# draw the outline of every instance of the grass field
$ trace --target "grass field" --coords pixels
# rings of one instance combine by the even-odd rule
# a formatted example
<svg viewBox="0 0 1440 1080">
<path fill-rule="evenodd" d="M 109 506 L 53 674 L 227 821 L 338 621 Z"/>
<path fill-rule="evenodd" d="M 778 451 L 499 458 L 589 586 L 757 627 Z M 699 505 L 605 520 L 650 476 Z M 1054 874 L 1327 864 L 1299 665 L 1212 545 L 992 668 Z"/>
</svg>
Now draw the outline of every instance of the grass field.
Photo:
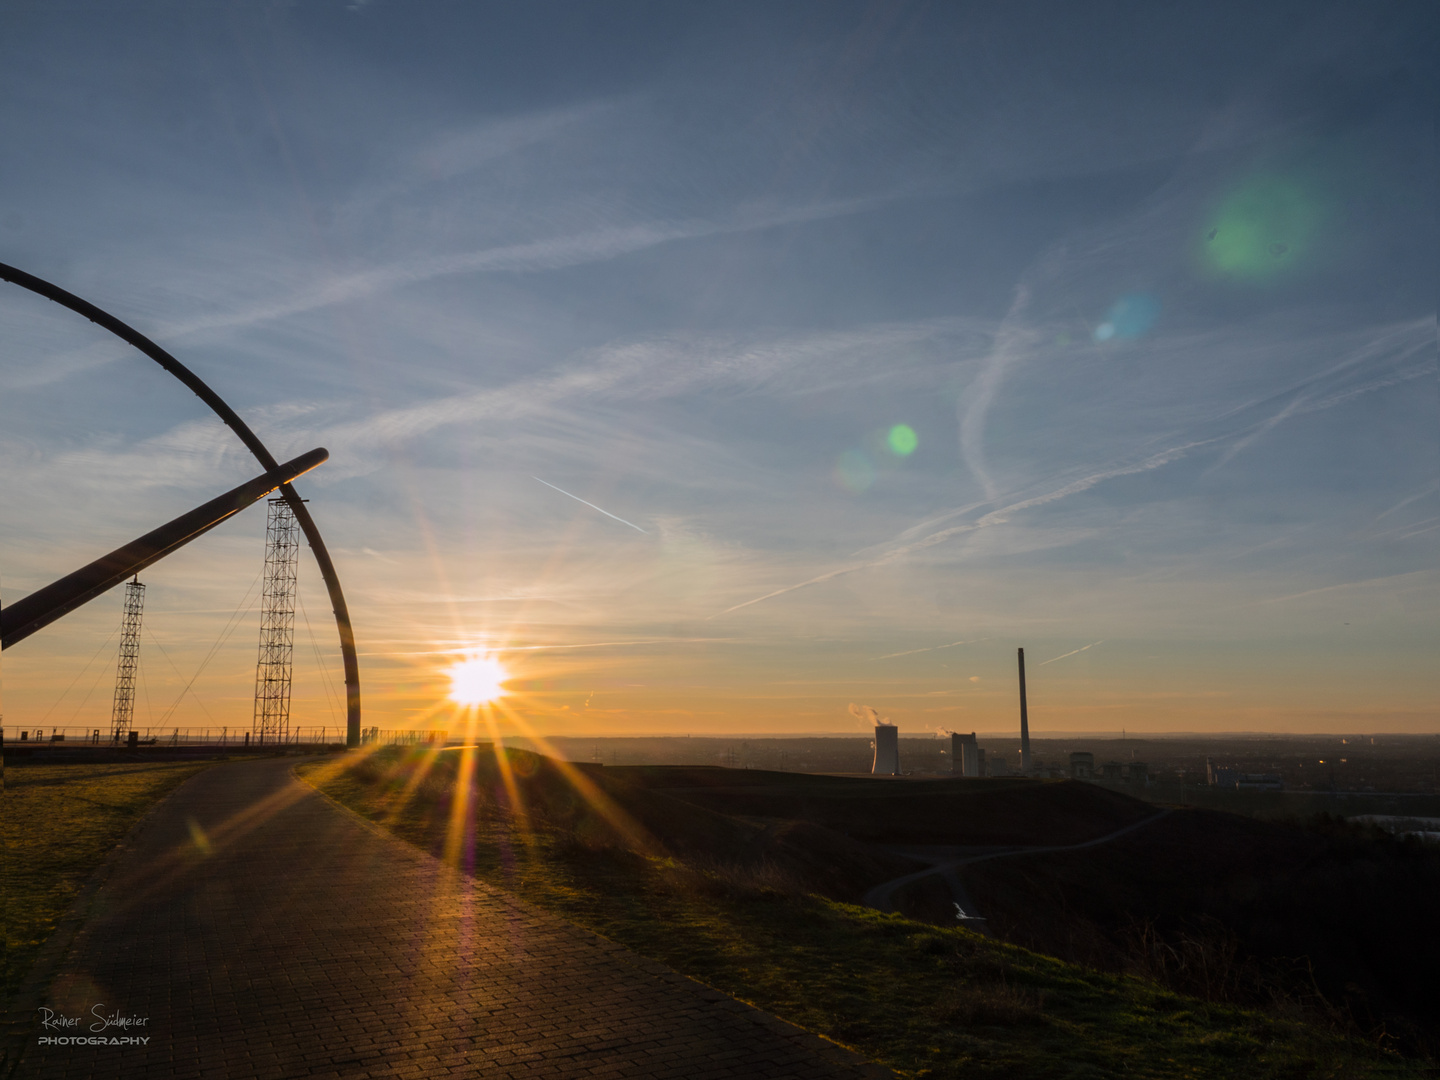
<svg viewBox="0 0 1440 1080">
<path fill-rule="evenodd" d="M 702 834 L 720 852 L 756 847 L 775 830 L 752 820 L 729 821 L 712 807 L 691 816 L 676 803 L 658 803 L 642 775 L 626 781 L 626 769 L 566 770 L 539 756 L 511 750 L 500 764 L 487 748 L 476 757 L 469 783 L 458 779 L 460 754 L 384 752 L 348 768 L 313 765 L 306 775 L 326 793 L 427 851 L 466 862 L 478 876 L 716 987 L 915 1077 L 1364 1077 L 1429 1075 L 1426 1070 L 1360 1040 L 1306 1025 L 1295 1018 L 1203 1003 L 1133 977 L 1101 974 L 974 934 L 885 915 L 813 892 L 781 858 L 702 857 L 703 845 L 680 843 L 681 833 Z M 857 875 L 894 869 L 867 865 L 841 847 L 835 855 Z"/>
<path fill-rule="evenodd" d="M 996 860 L 967 868 L 964 884 L 980 910 L 992 916 L 988 928 L 1011 942 L 1082 964 L 1158 977 L 1174 990 L 1236 1004 L 1265 1006 L 1279 995 L 1341 1017 L 1349 1025 L 1386 1037 L 1411 1053 L 1440 1053 L 1440 991 L 1434 976 L 1440 965 L 1440 936 L 1423 928 L 1434 925 L 1435 898 L 1440 894 L 1440 849 L 1332 818 L 1284 824 L 1194 809 L 1170 814 L 1145 828 L 1093 849 Z"/>
<path fill-rule="evenodd" d="M 151 763 L 12 765 L 5 773 L 4 804 L 0 819 L 0 883 L 3 887 L 4 920 L 4 949 L 0 961 L 0 998 L 7 1001 L 20 984 L 37 953 L 92 872 L 147 809 L 206 764 L 157 762 Z"/>
</svg>

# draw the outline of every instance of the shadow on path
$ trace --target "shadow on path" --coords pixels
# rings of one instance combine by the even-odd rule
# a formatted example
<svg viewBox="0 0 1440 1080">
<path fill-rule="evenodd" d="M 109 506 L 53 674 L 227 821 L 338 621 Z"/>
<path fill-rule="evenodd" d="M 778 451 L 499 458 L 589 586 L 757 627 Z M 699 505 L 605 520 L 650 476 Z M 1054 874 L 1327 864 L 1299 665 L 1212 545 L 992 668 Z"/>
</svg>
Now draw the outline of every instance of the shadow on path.
<svg viewBox="0 0 1440 1080">
<path fill-rule="evenodd" d="M 92 907 L 42 1004 L 59 1015 L 80 1018 L 75 1026 L 32 1030 L 16 1075 L 23 1077 L 275 1078 L 396 1076 L 796 1078 L 891 1076 L 891 1072 L 460 873 L 339 809 L 290 774 L 291 761 L 272 759 L 224 764 L 197 774 L 160 805 L 96 890 Z M 40 1044 L 43 1038 L 149 1040 L 132 1045 Z M 140 1021 L 92 1032 L 99 1016 Z"/>
</svg>

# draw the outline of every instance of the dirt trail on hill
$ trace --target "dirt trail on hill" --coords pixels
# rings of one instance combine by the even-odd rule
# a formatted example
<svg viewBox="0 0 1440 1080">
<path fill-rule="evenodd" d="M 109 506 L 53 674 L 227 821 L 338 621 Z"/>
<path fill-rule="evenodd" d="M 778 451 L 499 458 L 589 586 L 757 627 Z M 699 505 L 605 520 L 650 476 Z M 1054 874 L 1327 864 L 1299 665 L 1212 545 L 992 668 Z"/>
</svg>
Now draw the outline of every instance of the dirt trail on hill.
<svg viewBox="0 0 1440 1080">
<path fill-rule="evenodd" d="M 1171 812 L 1167 809 L 1094 839 L 1069 845 L 1019 846 L 980 852 L 970 849 L 968 854 L 956 858 L 957 848 L 934 860 L 929 868 L 887 881 L 869 890 L 863 898 L 864 905 L 883 911 L 894 911 L 892 897 L 897 890 L 937 874 L 950 886 L 957 907 L 959 920 L 968 924 L 979 924 L 984 922 L 964 890 L 958 871 L 965 866 L 998 858 L 1072 851 L 1097 846 L 1119 838 L 1163 818 Z M 921 859 L 928 857 L 915 848 L 894 848 L 897 853 Z M 930 857 L 934 859 L 934 848 Z"/>
</svg>

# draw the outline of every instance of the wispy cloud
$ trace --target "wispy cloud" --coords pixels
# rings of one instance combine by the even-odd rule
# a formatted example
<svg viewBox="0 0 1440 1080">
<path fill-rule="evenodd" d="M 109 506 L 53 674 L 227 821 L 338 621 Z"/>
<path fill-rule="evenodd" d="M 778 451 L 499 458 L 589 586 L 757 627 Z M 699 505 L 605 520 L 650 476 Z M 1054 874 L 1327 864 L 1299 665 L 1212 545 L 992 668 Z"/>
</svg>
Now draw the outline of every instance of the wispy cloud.
<svg viewBox="0 0 1440 1080">
<path fill-rule="evenodd" d="M 1333 409 L 1359 397 L 1406 381 L 1434 375 L 1437 366 L 1433 353 L 1434 323 L 1428 317 L 1352 331 L 1341 358 L 1304 382 L 1304 387 L 1321 389 L 1313 393 L 1303 388 L 1278 412 L 1252 421 L 1253 407 L 1230 409 L 1218 415 L 1193 417 L 1191 424 L 1197 437 L 1132 461 L 1118 463 L 1058 484 L 1054 478 L 1031 485 L 1054 484 L 1051 488 L 993 509 L 975 520 L 925 533 L 924 527 L 967 515 L 987 503 L 973 503 L 908 527 L 889 542 L 870 546 L 862 553 L 872 556 L 841 565 L 726 608 L 716 615 L 725 615 L 786 594 L 904 558 L 936 545 L 1011 521 L 1018 514 L 1080 494 L 1108 481 L 1160 469 L 1205 449 L 1223 448 L 1221 465 L 1250 443 L 1291 417 Z M 1014 351 L 995 350 L 984 363 L 993 380 L 999 378 L 1015 357 Z M 1369 376 L 1355 381 L 1350 375 L 1369 371 Z M 1337 386 L 1337 379 L 1350 379 L 1349 385 Z M 1024 306 L 1017 303 L 1012 314 Z"/>
<path fill-rule="evenodd" d="M 1426 317 L 1371 328 L 1341 359 L 1283 392 L 1288 399 L 1280 409 L 1247 430 L 1220 456 L 1210 471 L 1221 469 L 1244 450 L 1291 417 L 1323 411 L 1348 402 L 1358 397 L 1405 382 L 1432 375 L 1438 370 L 1435 352 L 1435 321 Z M 1337 385 L 1361 368 L 1376 363 L 1390 369 L 1382 374 L 1369 376 L 1357 384 Z"/>
<path fill-rule="evenodd" d="M 917 539 L 892 545 L 875 558 L 839 567 L 801 582 L 781 588 L 724 609 L 710 618 L 732 613 L 770 599 L 849 574 L 889 563 L 964 535 L 1008 523 L 1016 514 L 1084 492 L 1107 480 L 1161 468 L 1183 457 L 1189 452 L 1213 440 L 1174 447 L 1152 455 L 1138 463 L 1113 467 L 1071 481 L 1042 494 L 1019 500 L 986 514 L 976 521 L 940 530 Z"/>
<path fill-rule="evenodd" d="M 591 125 L 623 108 L 628 102 L 622 98 L 602 98 L 557 108 L 481 121 L 440 131 L 428 136 L 421 145 L 401 155 L 403 163 L 397 178 L 364 193 L 358 200 L 368 212 L 377 204 L 387 204 L 399 195 L 468 174 L 536 145 L 555 141 L 557 137 L 576 128 Z"/>
<path fill-rule="evenodd" d="M 733 642 L 738 639 L 718 637 L 663 637 L 628 640 L 589 642 L 536 644 L 532 645 L 493 644 L 486 647 L 496 653 L 560 651 L 606 648 L 617 648 L 681 644 L 720 644 Z M 475 648 L 471 642 L 447 648 L 433 649 L 406 649 L 386 650 L 382 655 L 393 656 L 451 656 Z"/>
<path fill-rule="evenodd" d="M 1344 590 L 1370 588 L 1381 586 L 1399 586 L 1403 584 L 1407 587 L 1418 581 L 1440 579 L 1435 571 L 1426 569 L 1324 586 L 1295 593 L 1264 599 L 1254 602 L 1261 605 L 1277 603 L 1337 592 Z"/>
<path fill-rule="evenodd" d="M 990 500 L 997 498 L 997 489 L 987 466 L 984 443 L 986 419 L 1008 369 L 1023 358 L 1037 335 L 1034 330 L 1026 327 L 1022 321 L 1029 298 L 1029 291 L 1023 284 L 1017 290 L 1009 310 L 995 336 L 994 345 L 981 370 L 962 398 L 959 412 L 961 452 L 967 466 Z"/>
<path fill-rule="evenodd" d="M 887 195 L 821 202 L 802 206 L 757 209 L 733 213 L 727 220 L 690 220 L 617 224 L 585 231 L 448 254 L 423 254 L 335 277 L 244 307 L 164 322 L 146 332 L 166 346 L 193 336 L 257 327 L 334 306 L 350 304 L 442 278 L 470 274 L 532 274 L 603 262 L 665 244 L 754 231 L 850 215 L 878 206 L 897 196 Z M 10 385 L 17 388 L 42 385 L 127 355 L 128 346 L 106 342 L 49 358 L 45 364 L 12 377 Z M 301 280 L 316 276 L 307 271 Z"/>
<path fill-rule="evenodd" d="M 1378 515 L 1375 520 L 1379 521 L 1400 510 L 1440 491 L 1440 481 L 1430 484 L 1420 491 L 1402 499 Z"/>
<path fill-rule="evenodd" d="M 499 418 L 510 420 L 535 415 L 563 401 L 592 402 L 618 398 L 652 400 L 723 388 L 791 393 L 813 393 L 822 387 L 897 379 L 896 367 L 875 368 L 874 355 L 929 342 L 975 342 L 979 337 L 973 320 L 943 319 L 903 323 L 866 325 L 845 330 L 802 334 L 758 334 L 744 339 L 680 335 L 616 343 L 583 353 L 552 373 L 379 412 L 362 421 L 334 424 L 323 433 L 328 443 L 365 446 L 399 444 L 441 427 Z"/>
</svg>

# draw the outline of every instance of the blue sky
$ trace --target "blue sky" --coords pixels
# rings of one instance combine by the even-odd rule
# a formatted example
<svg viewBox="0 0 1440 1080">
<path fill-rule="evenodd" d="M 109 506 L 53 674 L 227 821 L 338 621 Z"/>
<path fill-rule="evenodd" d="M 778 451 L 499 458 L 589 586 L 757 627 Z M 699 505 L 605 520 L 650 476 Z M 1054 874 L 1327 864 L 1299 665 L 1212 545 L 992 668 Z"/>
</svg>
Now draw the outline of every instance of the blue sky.
<svg viewBox="0 0 1440 1080">
<path fill-rule="evenodd" d="M 406 4 L 5 4 L 0 53 L 0 258 L 73 290 L 151 334 L 214 385 L 282 457 L 324 444 L 332 458 L 302 484 L 340 565 L 361 642 L 368 725 L 431 723 L 457 650 L 495 649 L 515 674 L 517 716 L 546 733 L 859 730 L 847 704 L 868 704 L 912 731 L 1010 727 L 1015 646 L 1028 649 L 1033 723 L 1040 730 L 1436 730 L 1440 419 L 1436 364 L 1434 14 L 1417 5 Z M 258 471 L 237 443 L 179 384 L 77 318 L 13 288 L 0 292 L 0 541 L 3 599 L 11 600 Z M 263 515 L 254 510 L 150 571 L 140 723 L 249 726 Z M 110 595 L 5 654 L 5 708 L 13 725 L 106 724 L 120 598 Z M 336 723 L 334 631 L 309 564 L 295 694 L 300 723 Z"/>
</svg>

